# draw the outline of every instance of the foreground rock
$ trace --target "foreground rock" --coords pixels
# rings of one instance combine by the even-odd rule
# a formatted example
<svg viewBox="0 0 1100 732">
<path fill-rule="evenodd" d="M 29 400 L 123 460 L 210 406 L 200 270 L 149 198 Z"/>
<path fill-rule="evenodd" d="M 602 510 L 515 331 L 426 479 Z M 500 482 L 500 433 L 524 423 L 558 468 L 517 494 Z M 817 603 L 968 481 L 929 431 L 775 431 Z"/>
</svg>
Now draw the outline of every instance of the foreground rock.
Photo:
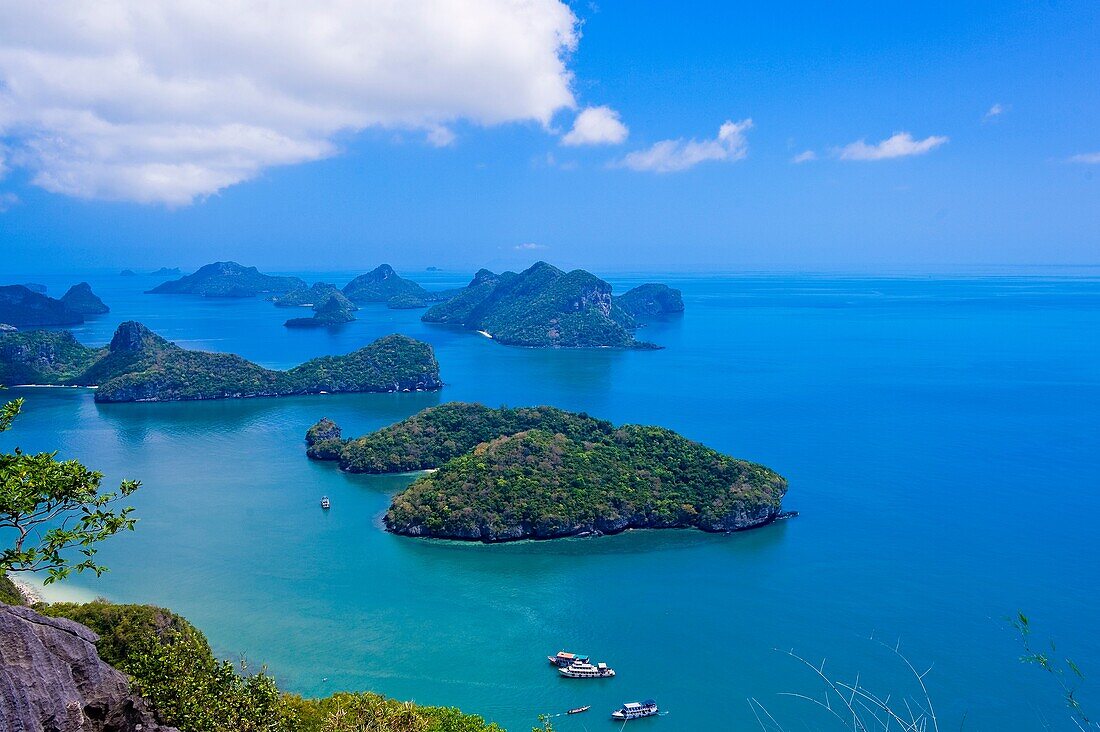
<svg viewBox="0 0 1100 732">
<path fill-rule="evenodd" d="M 236 355 L 187 350 L 166 340 L 139 323 L 131 321 L 120 325 L 107 348 L 91 348 L 80 344 L 70 332 L 32 331 L 0 334 L 0 383 L 98 386 L 94 399 L 99 402 L 176 401 L 348 392 L 364 393 L 433 390 L 441 388 L 438 364 L 429 345 L 401 335 L 386 336 L 347 355 L 315 358 L 287 371 L 269 370 Z"/>
<path fill-rule="evenodd" d="M 324 419 L 307 432 L 308 455 L 315 460 L 339 460 L 342 468 L 354 472 L 382 473 L 434 469 L 394 497 L 383 521 L 391 532 L 412 536 L 491 542 L 616 533 L 631 528 L 694 528 L 715 532 L 737 531 L 767 524 L 781 517 L 787 481 L 763 465 L 733 458 L 660 427 L 614 424 L 585 415 L 548 407 L 492 409 L 478 404 L 453 403 L 430 408 L 396 424 L 359 438 L 344 441 L 336 423 Z"/>
<path fill-rule="evenodd" d="M 159 724 L 144 699 L 132 693 L 126 676 L 100 660 L 95 645 L 97 635 L 86 627 L 70 620 L 44 616 L 28 608 L 0 605 L 0 730 L 18 732 L 176 732 Z"/>
</svg>

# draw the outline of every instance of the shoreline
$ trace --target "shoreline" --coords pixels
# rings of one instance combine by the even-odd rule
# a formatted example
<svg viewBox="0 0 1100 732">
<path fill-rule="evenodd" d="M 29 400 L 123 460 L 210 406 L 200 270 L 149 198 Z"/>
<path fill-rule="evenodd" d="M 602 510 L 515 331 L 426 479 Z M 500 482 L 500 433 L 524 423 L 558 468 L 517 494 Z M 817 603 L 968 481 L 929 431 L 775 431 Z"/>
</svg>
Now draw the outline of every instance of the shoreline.
<svg viewBox="0 0 1100 732">
<path fill-rule="evenodd" d="M 31 606 L 44 601 L 43 597 L 33 586 L 26 582 L 17 578 L 12 577 L 9 574 L 9 578 L 23 599 L 26 606 Z"/>
</svg>

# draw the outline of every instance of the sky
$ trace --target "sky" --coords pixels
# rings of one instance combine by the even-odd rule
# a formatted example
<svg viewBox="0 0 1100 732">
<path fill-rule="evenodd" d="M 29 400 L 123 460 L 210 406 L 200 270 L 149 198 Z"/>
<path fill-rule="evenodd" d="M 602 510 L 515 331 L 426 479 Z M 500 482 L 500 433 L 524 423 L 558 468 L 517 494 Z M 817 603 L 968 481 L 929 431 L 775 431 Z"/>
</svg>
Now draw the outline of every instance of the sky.
<svg viewBox="0 0 1100 732">
<path fill-rule="evenodd" d="M 1100 2 L 1080 1 L 771 3 L 514 0 L 112 0 L 0 1 L 0 266 L 15 271 L 93 267 L 194 267 L 229 258 L 272 271 L 358 269 L 384 262 L 403 268 L 517 268 L 538 259 L 601 271 L 887 271 L 1002 266 L 1100 265 Z"/>
</svg>

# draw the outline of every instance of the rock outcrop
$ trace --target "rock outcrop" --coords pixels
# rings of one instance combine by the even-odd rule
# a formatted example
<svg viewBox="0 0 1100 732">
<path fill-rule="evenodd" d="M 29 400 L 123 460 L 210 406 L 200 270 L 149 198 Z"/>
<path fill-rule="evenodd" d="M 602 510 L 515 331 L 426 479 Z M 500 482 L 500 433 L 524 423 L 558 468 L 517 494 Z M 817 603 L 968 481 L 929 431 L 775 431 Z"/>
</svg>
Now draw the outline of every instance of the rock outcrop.
<svg viewBox="0 0 1100 732">
<path fill-rule="evenodd" d="M 0 729 L 12 732 L 177 732 L 158 723 L 147 702 L 132 691 L 125 675 L 103 662 L 96 651 L 96 634 L 86 627 L 70 620 L 43 616 L 30 608 L 0 605 Z"/>
</svg>

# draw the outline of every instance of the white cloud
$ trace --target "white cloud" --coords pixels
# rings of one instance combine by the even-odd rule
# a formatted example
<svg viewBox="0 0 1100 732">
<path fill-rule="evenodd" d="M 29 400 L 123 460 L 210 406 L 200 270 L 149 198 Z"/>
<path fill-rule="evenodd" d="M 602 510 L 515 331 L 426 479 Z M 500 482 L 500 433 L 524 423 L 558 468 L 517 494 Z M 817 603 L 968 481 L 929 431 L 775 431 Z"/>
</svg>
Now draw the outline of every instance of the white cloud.
<svg viewBox="0 0 1100 732">
<path fill-rule="evenodd" d="M 513 249 L 519 251 L 526 251 L 539 250 L 549 248 L 545 245 L 531 242 L 527 242 L 514 246 Z"/>
<path fill-rule="evenodd" d="M 441 125 L 431 128 L 427 133 L 426 138 L 429 143 L 435 147 L 447 147 L 453 144 L 456 139 L 455 133 L 447 127 Z"/>
<path fill-rule="evenodd" d="M 337 135 L 373 127 L 423 131 L 432 145 L 454 142 L 448 123 L 461 119 L 480 126 L 531 120 L 547 126 L 556 110 L 574 107 L 572 75 L 565 63 L 579 36 L 576 16 L 561 0 L 179 0 L 55 0 L 48 2 L 0 1 L 0 135 L 9 143 L 8 164 L 29 169 L 35 183 L 49 190 L 74 196 L 183 204 L 258 175 L 267 167 L 320 159 L 337 153 Z"/>
<path fill-rule="evenodd" d="M 19 204 L 21 201 L 19 197 L 14 193 L 8 192 L 0 192 L 0 213 L 3 213 L 9 210 L 14 206 Z"/>
<path fill-rule="evenodd" d="M 576 118 L 571 131 L 564 136 L 561 141 L 562 145 L 573 146 L 609 144 L 619 144 L 626 140 L 629 130 L 621 121 L 619 113 L 607 106 L 585 108 Z"/>
<path fill-rule="evenodd" d="M 930 136 L 922 140 L 915 140 L 909 132 L 899 132 L 889 138 L 872 145 L 867 144 L 865 140 L 859 140 L 840 149 L 837 153 L 841 160 L 868 161 L 873 161 L 920 155 L 924 154 L 948 142 L 948 136 Z"/>
<path fill-rule="evenodd" d="M 1095 152 L 1091 153 L 1085 153 L 1074 155 L 1069 158 L 1069 162 L 1087 164 L 1100 164 L 1100 152 Z"/>
<path fill-rule="evenodd" d="M 792 157 L 791 162 L 797 164 L 813 161 L 817 159 L 817 154 L 812 150 L 806 150 Z"/>
<path fill-rule="evenodd" d="M 753 126 L 751 118 L 737 122 L 727 121 L 721 126 L 717 138 L 703 141 L 678 139 L 661 141 L 646 149 L 629 153 L 618 164 L 633 170 L 663 173 L 683 171 L 705 161 L 735 161 L 743 159 L 747 154 L 747 141 L 744 134 Z"/>
<path fill-rule="evenodd" d="M 994 103 L 991 107 L 985 114 L 982 121 L 989 121 L 1005 113 L 1008 108 L 1000 103 Z"/>
</svg>

